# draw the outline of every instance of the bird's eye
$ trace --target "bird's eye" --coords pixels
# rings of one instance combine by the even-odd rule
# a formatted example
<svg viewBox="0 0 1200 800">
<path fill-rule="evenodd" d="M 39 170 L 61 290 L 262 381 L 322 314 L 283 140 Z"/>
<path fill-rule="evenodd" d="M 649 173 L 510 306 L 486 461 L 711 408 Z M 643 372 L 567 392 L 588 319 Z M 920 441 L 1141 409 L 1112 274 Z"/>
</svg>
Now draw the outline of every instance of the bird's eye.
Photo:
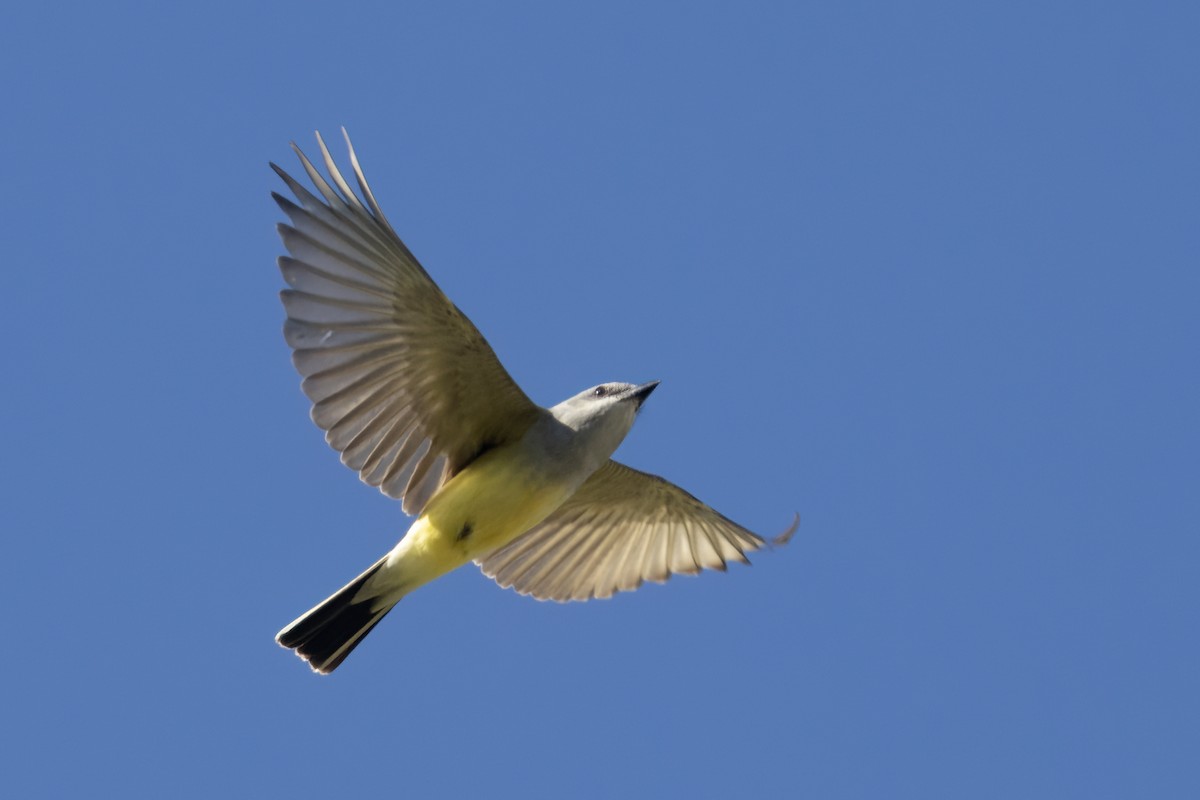
<svg viewBox="0 0 1200 800">
<path fill-rule="evenodd" d="M 599 386 L 594 389 L 593 395 L 597 397 L 604 397 L 607 393 L 607 388 L 604 386 Z"/>
</svg>

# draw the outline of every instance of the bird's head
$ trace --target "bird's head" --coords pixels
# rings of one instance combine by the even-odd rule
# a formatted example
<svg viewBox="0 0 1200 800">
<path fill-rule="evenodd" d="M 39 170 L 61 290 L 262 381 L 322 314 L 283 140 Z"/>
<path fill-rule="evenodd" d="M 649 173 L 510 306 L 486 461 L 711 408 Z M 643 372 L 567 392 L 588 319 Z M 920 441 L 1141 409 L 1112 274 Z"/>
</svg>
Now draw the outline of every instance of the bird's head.
<svg viewBox="0 0 1200 800">
<path fill-rule="evenodd" d="M 607 448 L 609 454 L 614 451 L 630 430 L 638 412 L 645 400 L 658 385 L 658 380 L 640 385 L 620 382 L 606 383 L 592 387 L 552 407 L 550 411 L 558 421 L 576 431 L 596 440 L 598 446 Z"/>
</svg>

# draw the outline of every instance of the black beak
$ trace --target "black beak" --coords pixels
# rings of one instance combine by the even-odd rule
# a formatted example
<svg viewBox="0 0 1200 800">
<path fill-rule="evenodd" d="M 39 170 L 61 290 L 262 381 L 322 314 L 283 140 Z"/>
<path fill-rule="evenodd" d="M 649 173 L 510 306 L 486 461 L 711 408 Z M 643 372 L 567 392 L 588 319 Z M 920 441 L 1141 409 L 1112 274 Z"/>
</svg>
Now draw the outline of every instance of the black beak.
<svg viewBox="0 0 1200 800">
<path fill-rule="evenodd" d="M 659 381 L 652 381 L 636 387 L 630 394 L 630 397 L 635 400 L 639 409 L 646 399 L 660 383 Z"/>
</svg>

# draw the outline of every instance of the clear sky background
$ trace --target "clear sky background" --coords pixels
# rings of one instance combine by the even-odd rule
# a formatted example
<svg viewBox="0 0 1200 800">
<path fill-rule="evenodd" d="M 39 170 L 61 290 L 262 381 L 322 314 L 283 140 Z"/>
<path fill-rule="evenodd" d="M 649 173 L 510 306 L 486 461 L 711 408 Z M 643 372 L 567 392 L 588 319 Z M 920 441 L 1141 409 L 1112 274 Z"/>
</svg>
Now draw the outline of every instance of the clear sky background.
<svg viewBox="0 0 1200 800">
<path fill-rule="evenodd" d="M 6 153 L 1 196 L 5 327 L 2 460 L 3 782 L 14 796 L 237 797 L 1198 797 L 1200 489 L 1200 12 L 1196 3 L 277 3 L 22 4 L 5 12 L 0 51 Z M 272 641 L 277 630 L 391 548 L 409 523 L 397 506 L 342 467 L 311 421 L 282 337 L 271 159 L 292 169 L 289 139 L 311 150 L 318 127 L 337 145 L 346 124 L 388 217 L 534 400 L 548 405 L 601 380 L 663 380 L 618 457 L 676 482 L 763 535 L 804 517 L 793 544 L 724 575 L 680 578 L 605 602 L 561 606 L 524 599 L 466 568 L 408 597 L 334 676 L 321 679 Z"/>
</svg>

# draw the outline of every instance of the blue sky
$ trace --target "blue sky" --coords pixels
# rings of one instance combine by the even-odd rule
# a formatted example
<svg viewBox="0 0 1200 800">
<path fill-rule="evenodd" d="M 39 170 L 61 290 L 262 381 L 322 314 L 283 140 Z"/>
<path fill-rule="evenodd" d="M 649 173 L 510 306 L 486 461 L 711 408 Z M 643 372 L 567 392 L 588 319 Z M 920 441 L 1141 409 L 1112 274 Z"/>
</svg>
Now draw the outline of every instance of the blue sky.
<svg viewBox="0 0 1200 800">
<path fill-rule="evenodd" d="M 1048 3 L 484 4 L 75 4 L 9 9 L 0 39 L 7 154 L 1 198 L 8 329 L 1 597 L 5 609 L 4 782 L 21 796 L 238 797 L 292 795 L 554 797 L 1135 797 L 1197 794 L 1200 453 L 1200 227 L 1200 14 L 1193 3 Z M 466 568 L 408 597 L 335 676 L 320 679 L 272 641 L 274 632 L 389 549 L 408 525 L 398 507 L 343 468 L 311 422 L 282 338 L 271 160 L 294 167 L 288 143 L 348 126 L 375 192 L 395 227 L 535 400 L 548 405 L 601 380 L 663 380 L 618 457 L 675 481 L 749 527 L 772 535 L 800 511 L 804 522 L 791 545 L 727 574 L 678 579 L 606 602 L 560 606 L 523 599 Z"/>
</svg>

